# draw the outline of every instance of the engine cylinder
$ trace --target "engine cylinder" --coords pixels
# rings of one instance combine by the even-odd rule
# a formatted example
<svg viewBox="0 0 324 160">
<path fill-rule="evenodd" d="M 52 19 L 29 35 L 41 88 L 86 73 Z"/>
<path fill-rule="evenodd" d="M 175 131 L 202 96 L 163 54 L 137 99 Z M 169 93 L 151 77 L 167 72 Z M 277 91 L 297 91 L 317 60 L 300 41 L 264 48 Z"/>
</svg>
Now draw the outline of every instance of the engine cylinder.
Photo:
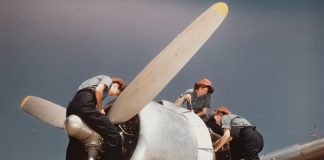
<svg viewBox="0 0 324 160">
<path fill-rule="evenodd" d="M 64 124 L 64 127 L 68 135 L 75 138 L 79 140 L 84 144 L 85 144 L 85 147 L 88 148 L 88 146 L 96 146 L 100 148 L 103 141 L 102 142 L 102 137 L 97 133 L 88 127 L 78 116 L 74 115 L 70 115 L 70 116 L 66 118 L 66 120 Z"/>
</svg>

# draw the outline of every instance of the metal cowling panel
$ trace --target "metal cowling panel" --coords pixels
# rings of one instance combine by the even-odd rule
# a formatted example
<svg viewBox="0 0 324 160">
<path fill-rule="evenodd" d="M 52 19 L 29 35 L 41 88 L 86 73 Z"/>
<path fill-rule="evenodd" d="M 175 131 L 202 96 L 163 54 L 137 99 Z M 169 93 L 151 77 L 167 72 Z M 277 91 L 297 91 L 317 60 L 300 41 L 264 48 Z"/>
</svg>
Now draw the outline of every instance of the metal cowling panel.
<svg viewBox="0 0 324 160">
<path fill-rule="evenodd" d="M 150 102 L 139 114 L 140 120 L 140 130 L 138 142 L 135 150 L 130 160 L 177 160 L 182 159 L 191 160 L 195 160 L 198 155 L 197 147 L 197 143 L 194 130 L 189 123 L 185 117 L 178 113 L 158 103 L 154 102 Z"/>
</svg>

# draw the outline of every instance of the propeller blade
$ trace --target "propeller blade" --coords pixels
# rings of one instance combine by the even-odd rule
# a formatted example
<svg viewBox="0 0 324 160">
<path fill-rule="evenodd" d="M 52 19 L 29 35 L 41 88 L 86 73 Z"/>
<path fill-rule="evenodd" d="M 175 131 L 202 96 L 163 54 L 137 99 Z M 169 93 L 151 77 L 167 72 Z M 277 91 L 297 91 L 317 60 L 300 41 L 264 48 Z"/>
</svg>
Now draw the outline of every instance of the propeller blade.
<svg viewBox="0 0 324 160">
<path fill-rule="evenodd" d="M 51 102 L 41 98 L 33 96 L 26 96 L 21 103 L 20 108 L 27 113 L 33 117 L 41 121 L 50 126 L 62 129 L 64 128 L 64 122 L 66 118 L 66 109 L 63 107 Z"/>
<path fill-rule="evenodd" d="M 208 9 L 194 21 L 180 34 L 163 50 L 139 73 L 120 96 L 119 96 L 108 114 L 108 118 L 114 123 L 121 123 L 127 121 L 135 115 L 151 101 L 171 80 L 201 47 L 219 26 L 226 16 L 228 12 L 228 8 L 226 4 L 222 2 L 215 4 Z"/>
</svg>

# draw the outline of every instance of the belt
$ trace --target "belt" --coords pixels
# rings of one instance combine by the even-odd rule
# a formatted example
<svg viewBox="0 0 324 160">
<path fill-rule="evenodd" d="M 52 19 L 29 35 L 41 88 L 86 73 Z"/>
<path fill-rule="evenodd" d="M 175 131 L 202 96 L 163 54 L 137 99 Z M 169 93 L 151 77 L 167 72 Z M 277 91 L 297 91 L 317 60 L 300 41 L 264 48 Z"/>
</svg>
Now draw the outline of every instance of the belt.
<svg viewBox="0 0 324 160">
<path fill-rule="evenodd" d="M 251 129 L 255 130 L 256 128 L 256 126 L 245 126 L 240 130 Z"/>
<path fill-rule="evenodd" d="M 90 88 L 85 88 L 80 90 L 76 93 L 83 92 L 87 92 L 94 93 L 94 89 Z"/>
</svg>

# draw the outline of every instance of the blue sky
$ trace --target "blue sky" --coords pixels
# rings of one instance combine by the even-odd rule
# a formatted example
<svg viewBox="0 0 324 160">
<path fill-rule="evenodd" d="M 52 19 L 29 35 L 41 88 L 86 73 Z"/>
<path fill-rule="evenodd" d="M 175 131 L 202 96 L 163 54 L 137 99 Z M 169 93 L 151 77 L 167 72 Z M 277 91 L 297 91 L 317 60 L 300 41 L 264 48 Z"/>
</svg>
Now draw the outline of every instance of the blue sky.
<svg viewBox="0 0 324 160">
<path fill-rule="evenodd" d="M 79 84 L 85 79 L 98 74 L 103 74 L 122 77 L 129 83 L 142 68 L 200 14 L 216 1 L 169 0 L 165 1 L 151 0 L 125 0 L 121 1 L 105 0 L 88 1 L 84 0 L 1 0 L 0 5 L 0 47 L 1 51 L 0 66 L 1 79 L 0 77 L 1 96 L 0 107 L 1 142 L 0 151 L 3 159 L 64 159 L 67 142 L 67 137 L 64 132 L 49 127 L 33 119 L 18 109 L 20 101 L 27 95 L 33 95 L 45 98 L 63 106 L 67 105 Z M 235 1 L 225 1 L 229 7 L 229 13 L 224 22 L 210 39 L 156 98 L 173 101 L 197 80 L 206 77 L 212 80 L 216 90 L 212 96 L 212 109 L 220 105 L 228 105 L 233 112 L 243 116 L 255 124 L 265 138 L 265 146 L 262 154 L 297 143 L 308 141 L 315 125 L 319 128 L 320 132 L 324 130 L 324 82 L 324 19 L 323 0 L 306 1 L 298 0 L 275 1 L 239 0 Z"/>
</svg>

